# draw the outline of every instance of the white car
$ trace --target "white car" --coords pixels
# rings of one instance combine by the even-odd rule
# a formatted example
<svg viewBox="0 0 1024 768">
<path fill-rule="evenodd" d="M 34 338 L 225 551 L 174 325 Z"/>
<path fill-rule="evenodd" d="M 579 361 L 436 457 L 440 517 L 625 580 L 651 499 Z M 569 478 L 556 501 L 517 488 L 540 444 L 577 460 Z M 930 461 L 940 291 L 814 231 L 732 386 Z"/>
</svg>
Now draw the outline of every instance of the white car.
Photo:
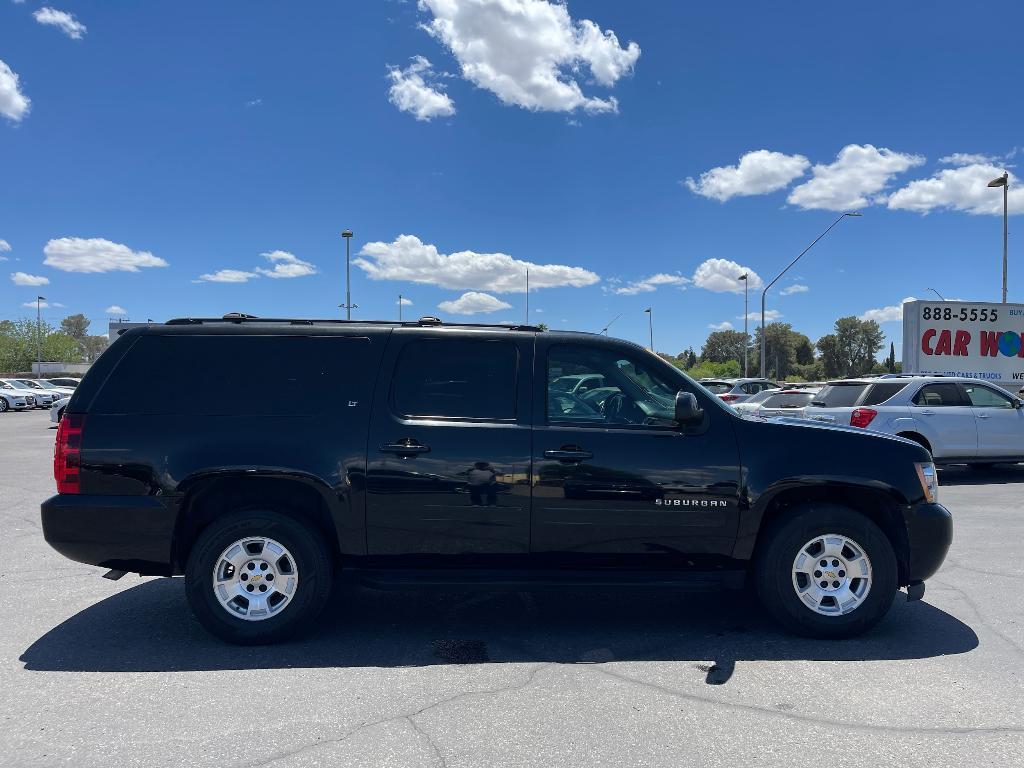
<svg viewBox="0 0 1024 768">
<path fill-rule="evenodd" d="M 70 399 L 70 395 L 52 403 L 50 410 L 50 420 L 55 424 L 59 424 L 63 416 Z"/>
<path fill-rule="evenodd" d="M 722 401 L 732 405 L 745 402 L 755 395 L 767 389 L 779 389 L 778 385 L 768 380 L 759 378 L 740 378 L 722 379 L 717 378 L 713 379 L 702 379 L 698 382 L 706 389 L 719 397 Z"/>
<path fill-rule="evenodd" d="M 73 390 L 81 383 L 81 379 L 72 377 L 65 378 L 51 378 L 44 380 L 55 386 Z"/>
<path fill-rule="evenodd" d="M 39 393 L 45 393 L 50 395 L 51 399 L 51 403 L 66 396 L 70 396 L 75 390 L 71 388 L 57 386 L 43 379 L 17 379 L 16 381 L 36 391 L 37 395 L 37 402 L 39 399 Z"/>
<path fill-rule="evenodd" d="M 21 380 L 13 379 L 0 379 L 0 382 L 17 391 L 24 395 L 31 395 L 34 400 L 34 407 L 39 408 L 49 408 L 53 401 L 58 398 L 46 388 L 25 386 Z"/>
<path fill-rule="evenodd" d="M 743 415 L 751 415 L 755 413 L 760 406 L 766 399 L 774 394 L 782 391 L 780 387 L 772 389 L 765 389 L 758 393 L 751 396 L 745 401 L 737 403 L 729 403 L 732 407 Z"/>
<path fill-rule="evenodd" d="M 801 388 L 799 389 L 782 389 L 770 391 L 768 397 L 758 403 L 752 414 L 764 418 L 783 416 L 791 418 L 804 418 L 805 410 L 820 391 L 815 388 Z"/>
<path fill-rule="evenodd" d="M 22 410 L 31 409 L 36 406 L 34 396 L 0 381 L 0 413 L 12 410 Z"/>
<path fill-rule="evenodd" d="M 818 394 L 804 413 L 806 419 L 841 425 L 848 425 L 899 436 L 915 441 L 930 451 L 937 463 L 955 463 L 977 465 L 1024 461 L 1024 402 L 998 387 L 978 379 L 935 376 L 885 376 L 878 378 L 829 382 Z"/>
</svg>

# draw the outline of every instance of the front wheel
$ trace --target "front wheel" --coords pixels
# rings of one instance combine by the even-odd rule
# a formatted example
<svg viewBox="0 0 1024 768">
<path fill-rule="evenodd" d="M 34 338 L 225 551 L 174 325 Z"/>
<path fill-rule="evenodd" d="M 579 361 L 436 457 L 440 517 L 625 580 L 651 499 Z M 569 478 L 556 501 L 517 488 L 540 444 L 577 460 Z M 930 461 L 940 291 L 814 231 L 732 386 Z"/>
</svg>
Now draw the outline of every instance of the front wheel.
<svg viewBox="0 0 1024 768">
<path fill-rule="evenodd" d="M 755 566 L 755 584 L 763 605 L 777 621 L 790 631 L 811 637 L 836 639 L 850 637 L 866 631 L 879 622 L 889 610 L 898 588 L 898 574 L 895 553 L 885 533 L 867 517 L 843 506 L 827 504 L 807 504 L 793 509 L 792 514 L 768 527 Z"/>
<path fill-rule="evenodd" d="M 249 645 L 279 642 L 307 630 L 325 606 L 331 589 L 333 573 L 329 551 L 319 534 L 289 517 L 270 511 L 247 511 L 233 514 L 216 521 L 203 531 L 191 552 L 186 569 L 186 592 L 191 608 L 202 625 L 214 635 L 230 643 Z"/>
<path fill-rule="evenodd" d="M 0 397 L 0 413 L 6 412 L 9 408 L 9 404 L 6 398 Z"/>
</svg>

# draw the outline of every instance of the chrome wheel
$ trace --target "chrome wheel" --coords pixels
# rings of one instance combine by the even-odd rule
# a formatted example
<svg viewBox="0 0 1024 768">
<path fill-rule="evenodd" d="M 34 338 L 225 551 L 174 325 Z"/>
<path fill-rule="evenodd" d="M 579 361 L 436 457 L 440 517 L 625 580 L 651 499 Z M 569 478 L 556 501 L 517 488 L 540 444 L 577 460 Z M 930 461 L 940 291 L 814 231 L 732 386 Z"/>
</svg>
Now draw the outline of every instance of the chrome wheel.
<svg viewBox="0 0 1024 768">
<path fill-rule="evenodd" d="M 298 584 L 298 572 L 295 559 L 285 547 L 272 539 L 264 537 L 249 537 L 232 543 L 222 552 L 213 569 L 213 588 L 219 604 L 234 617 L 249 621 L 265 620 L 281 613 L 291 601 Z"/>
<path fill-rule="evenodd" d="M 792 576 L 793 587 L 801 601 L 815 613 L 830 616 L 850 614 L 862 604 L 870 591 L 872 580 L 872 569 L 870 561 L 863 548 L 850 538 L 839 534 L 824 534 L 809 541 L 801 548 L 793 563 Z"/>
</svg>

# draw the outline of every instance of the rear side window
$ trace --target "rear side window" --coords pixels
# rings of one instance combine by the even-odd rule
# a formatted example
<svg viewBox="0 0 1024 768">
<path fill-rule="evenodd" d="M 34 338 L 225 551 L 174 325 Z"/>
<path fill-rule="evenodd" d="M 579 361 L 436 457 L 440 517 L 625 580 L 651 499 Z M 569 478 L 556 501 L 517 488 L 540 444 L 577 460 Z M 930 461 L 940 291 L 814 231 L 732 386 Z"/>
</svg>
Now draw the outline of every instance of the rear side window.
<svg viewBox="0 0 1024 768">
<path fill-rule="evenodd" d="M 962 400 L 958 385 L 949 383 L 928 384 L 922 388 L 913 399 L 914 405 L 932 407 L 955 406 L 966 405 Z"/>
<path fill-rule="evenodd" d="M 700 382 L 704 387 L 713 394 L 721 394 L 729 392 L 733 386 L 732 384 L 725 382 Z"/>
<path fill-rule="evenodd" d="M 846 407 L 855 405 L 861 396 L 869 386 L 868 384 L 835 384 L 825 386 L 812 401 L 812 405 L 820 407 Z"/>
<path fill-rule="evenodd" d="M 880 404 L 888 400 L 906 387 L 906 383 L 880 383 L 872 385 L 861 405 L 868 406 Z"/>
<path fill-rule="evenodd" d="M 811 393 L 787 393 L 771 395 L 764 402 L 762 407 L 769 408 L 802 408 L 808 405 L 813 396 Z"/>
<path fill-rule="evenodd" d="M 342 401 L 365 399 L 366 383 L 352 373 L 369 367 L 372 347 L 366 337 L 221 335 L 145 335 L 133 344 L 105 382 L 90 410 L 97 413 L 143 415 L 283 415 L 288 416 L 321 414 L 341 407 Z"/>
<path fill-rule="evenodd" d="M 474 419 L 484 419 L 492 421 L 510 421 L 515 419 L 518 354 L 515 344 L 509 342 L 463 339 L 427 339 L 410 342 L 402 351 L 397 362 L 392 384 L 391 403 L 394 412 L 405 416 Z"/>
</svg>

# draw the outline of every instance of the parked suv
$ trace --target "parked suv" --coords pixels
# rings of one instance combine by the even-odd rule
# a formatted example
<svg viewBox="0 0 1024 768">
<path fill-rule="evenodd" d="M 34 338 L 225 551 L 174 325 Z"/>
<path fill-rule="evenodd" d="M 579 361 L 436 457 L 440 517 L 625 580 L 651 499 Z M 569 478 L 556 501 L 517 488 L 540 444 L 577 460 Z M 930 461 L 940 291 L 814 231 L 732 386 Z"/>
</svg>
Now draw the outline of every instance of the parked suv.
<svg viewBox="0 0 1024 768">
<path fill-rule="evenodd" d="M 1021 399 L 1008 394 L 1005 390 L 977 379 L 935 376 L 899 376 L 835 381 L 825 386 L 804 411 L 805 418 L 821 422 L 849 425 L 903 437 L 915 441 L 930 451 L 936 462 L 984 466 L 1002 462 L 1024 462 L 1024 412 Z"/>
<path fill-rule="evenodd" d="M 701 379 L 700 383 L 709 391 L 716 395 L 724 402 L 731 404 L 744 402 L 754 395 L 766 390 L 779 388 L 776 383 L 764 379 L 744 378 L 737 379 Z"/>
<path fill-rule="evenodd" d="M 788 629 L 819 638 L 846 637 L 864 631 L 884 616 L 902 584 L 914 600 L 944 559 L 952 534 L 951 515 L 937 503 L 936 474 L 927 451 L 912 442 L 853 429 L 744 419 L 679 370 L 635 344 L 598 335 L 540 330 L 534 327 L 447 325 L 431 318 L 404 323 L 225 318 L 177 320 L 127 331 L 94 363 L 72 397 L 58 430 L 54 464 L 58 493 L 41 505 L 45 540 L 70 559 L 111 569 L 109 574 L 184 575 L 187 598 L 203 627 L 236 644 L 272 642 L 312 625 L 327 600 L 337 570 L 368 585 L 417 587 L 442 585 L 521 589 L 546 585 L 607 586 L 739 587 L 749 576 L 770 614 Z M 593 404 L 554 385 L 568 376 L 600 376 L 610 392 Z M 231 398 L 196 398 L 190 384 L 197 377 L 218 381 Z M 310 408 L 309 390 L 331 392 Z"/>
</svg>

